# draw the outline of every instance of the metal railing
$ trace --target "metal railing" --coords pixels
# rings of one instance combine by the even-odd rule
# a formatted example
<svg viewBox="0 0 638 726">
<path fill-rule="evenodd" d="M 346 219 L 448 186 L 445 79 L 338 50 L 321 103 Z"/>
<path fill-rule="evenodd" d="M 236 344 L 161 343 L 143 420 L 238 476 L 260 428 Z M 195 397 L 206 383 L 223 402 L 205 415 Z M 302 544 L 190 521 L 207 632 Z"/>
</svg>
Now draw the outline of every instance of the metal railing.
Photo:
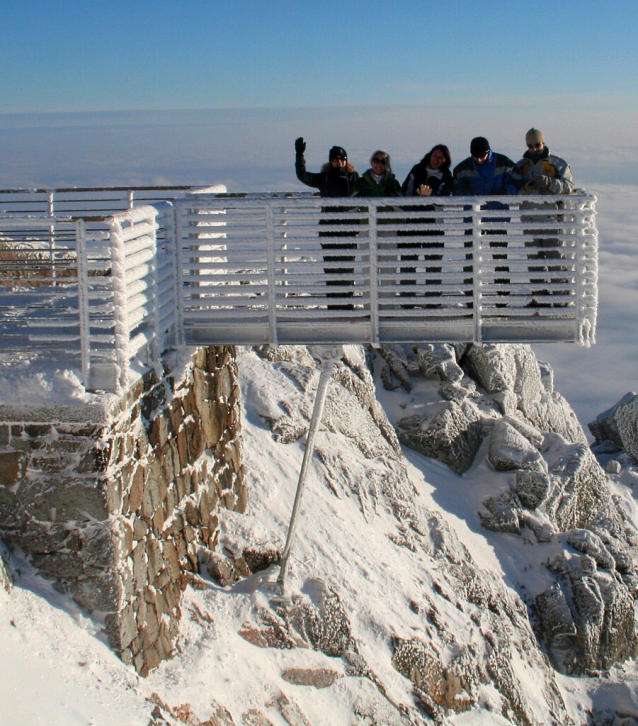
<svg viewBox="0 0 638 726">
<path fill-rule="evenodd" d="M 170 346 L 222 344 L 322 344 L 411 342 L 594 342 L 597 305 L 597 239 L 594 197 L 584 192 L 567 196 L 422 199 L 322 199 L 309 195 L 195 195 L 104 217 L 0 214 L 0 352 L 45 350 L 80 368 L 84 385 L 90 389 L 121 390 L 127 386 L 132 360 L 159 366 L 161 353 Z"/>
<path fill-rule="evenodd" d="M 105 216 L 137 207 L 152 204 L 161 201 L 169 201 L 197 188 L 192 186 L 139 186 L 135 187 L 77 187 L 49 189 L 0 189 L 0 214 L 5 213 L 13 215 L 38 215 L 72 217 Z"/>
<path fill-rule="evenodd" d="M 93 219 L 90 230 L 85 219 L 67 219 L 60 217 L 0 217 L 0 352 L 9 353 L 43 350 L 48 356 L 61 358 L 67 366 L 79 368 L 85 388 L 119 391 L 126 387 L 131 359 L 138 357 L 148 364 L 158 364 L 161 351 L 175 341 L 167 338 L 173 328 L 174 266 L 157 244 L 158 231 L 163 228 L 166 211 L 172 218 L 172 208 L 164 204 L 162 209 L 148 206 L 110 217 L 99 224 Z M 53 230 L 56 246 L 49 245 L 49 234 Z"/>
<path fill-rule="evenodd" d="M 595 198 L 585 192 L 568 196 L 459 198 L 433 199 L 321 199 L 309 196 L 302 198 L 201 198 L 176 202 L 180 340 L 191 345 L 215 342 L 253 344 L 274 343 L 495 342 L 576 342 L 587 346 L 594 341 L 597 304 L 597 234 L 595 226 Z"/>
</svg>

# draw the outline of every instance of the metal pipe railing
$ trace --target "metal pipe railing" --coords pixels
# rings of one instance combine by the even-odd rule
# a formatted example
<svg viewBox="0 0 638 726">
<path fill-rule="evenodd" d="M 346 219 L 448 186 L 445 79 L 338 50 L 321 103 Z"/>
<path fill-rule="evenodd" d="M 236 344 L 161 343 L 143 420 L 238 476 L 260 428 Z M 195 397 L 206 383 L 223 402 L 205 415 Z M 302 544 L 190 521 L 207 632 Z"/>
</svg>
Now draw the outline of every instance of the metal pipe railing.
<svg viewBox="0 0 638 726">
<path fill-rule="evenodd" d="M 324 344 L 406 342 L 575 342 L 586 346 L 595 341 L 598 262 L 594 196 L 581 192 L 567 196 L 420 199 L 323 199 L 312 196 L 198 195 L 102 217 L 0 214 L 0 349 L 40 348 L 44 345 L 77 359 L 86 387 L 126 387 L 131 358 L 142 355 L 153 365 L 168 345 L 249 344 Z M 494 210 L 494 201 L 506 207 Z"/>
</svg>

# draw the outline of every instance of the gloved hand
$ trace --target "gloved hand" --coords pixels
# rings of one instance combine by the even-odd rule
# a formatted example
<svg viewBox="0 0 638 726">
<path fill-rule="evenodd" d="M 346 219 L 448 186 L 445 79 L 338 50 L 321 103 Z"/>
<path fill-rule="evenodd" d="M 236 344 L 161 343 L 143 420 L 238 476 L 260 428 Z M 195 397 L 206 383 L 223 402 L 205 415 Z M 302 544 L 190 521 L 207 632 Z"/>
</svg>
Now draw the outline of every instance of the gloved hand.
<svg viewBox="0 0 638 726">
<path fill-rule="evenodd" d="M 555 194 L 559 192 L 560 186 L 558 182 L 552 177 L 548 175 L 540 175 L 535 178 L 534 185 L 538 194 Z"/>
<path fill-rule="evenodd" d="M 300 137 L 295 140 L 295 150 L 297 155 L 303 155 L 306 149 L 306 144 L 303 138 L 304 137 Z"/>
</svg>

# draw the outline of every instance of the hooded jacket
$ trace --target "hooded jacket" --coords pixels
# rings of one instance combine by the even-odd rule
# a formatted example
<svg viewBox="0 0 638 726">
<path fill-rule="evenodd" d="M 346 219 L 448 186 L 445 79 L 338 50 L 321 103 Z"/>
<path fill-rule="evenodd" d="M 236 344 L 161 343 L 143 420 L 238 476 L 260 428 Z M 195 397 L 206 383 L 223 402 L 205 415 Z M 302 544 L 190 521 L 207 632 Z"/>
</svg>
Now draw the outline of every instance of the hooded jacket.
<svg viewBox="0 0 638 726">
<path fill-rule="evenodd" d="M 324 164 L 319 174 L 306 171 L 306 163 L 304 155 L 297 155 L 295 165 L 297 177 L 300 181 L 308 186 L 319 189 L 320 197 L 346 197 L 351 195 L 359 175 L 351 164 L 346 164 L 346 168 L 335 168 L 330 163 Z"/>
<path fill-rule="evenodd" d="M 536 177 L 544 175 L 553 178 L 548 191 L 553 194 L 570 194 L 574 189 L 574 184 L 570 167 L 565 160 L 550 153 L 549 147 L 545 147 L 540 154 L 535 154 L 530 151 L 526 152 L 521 160 L 516 163 L 511 175 L 510 180 L 519 193 L 525 193 L 523 189 L 526 182 Z"/>
</svg>

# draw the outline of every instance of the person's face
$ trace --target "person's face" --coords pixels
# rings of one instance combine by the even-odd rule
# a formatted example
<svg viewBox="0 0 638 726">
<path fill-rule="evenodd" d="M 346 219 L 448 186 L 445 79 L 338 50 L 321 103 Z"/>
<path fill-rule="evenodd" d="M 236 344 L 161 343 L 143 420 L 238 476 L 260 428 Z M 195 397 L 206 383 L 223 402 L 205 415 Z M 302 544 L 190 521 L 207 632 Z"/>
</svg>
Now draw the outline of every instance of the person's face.
<svg viewBox="0 0 638 726">
<path fill-rule="evenodd" d="M 486 163 L 488 159 L 489 155 L 489 151 L 484 154 L 485 155 L 479 156 L 474 156 L 472 157 L 474 161 L 477 165 L 482 165 Z"/>
<path fill-rule="evenodd" d="M 386 170 L 386 163 L 384 159 L 375 155 L 371 160 L 371 165 L 374 173 L 378 175 L 384 174 Z"/>
<path fill-rule="evenodd" d="M 438 169 L 444 164 L 446 160 L 445 155 L 440 149 L 437 149 L 432 152 L 430 159 L 430 164 L 431 168 Z"/>
<path fill-rule="evenodd" d="M 543 142 L 538 142 L 540 143 L 531 144 L 527 144 L 528 149 L 531 153 L 536 154 L 541 152 L 545 147 L 545 143 Z"/>
<path fill-rule="evenodd" d="M 347 161 L 346 157 L 334 157 L 331 161 L 331 165 L 335 168 L 345 168 L 347 163 Z"/>
</svg>

